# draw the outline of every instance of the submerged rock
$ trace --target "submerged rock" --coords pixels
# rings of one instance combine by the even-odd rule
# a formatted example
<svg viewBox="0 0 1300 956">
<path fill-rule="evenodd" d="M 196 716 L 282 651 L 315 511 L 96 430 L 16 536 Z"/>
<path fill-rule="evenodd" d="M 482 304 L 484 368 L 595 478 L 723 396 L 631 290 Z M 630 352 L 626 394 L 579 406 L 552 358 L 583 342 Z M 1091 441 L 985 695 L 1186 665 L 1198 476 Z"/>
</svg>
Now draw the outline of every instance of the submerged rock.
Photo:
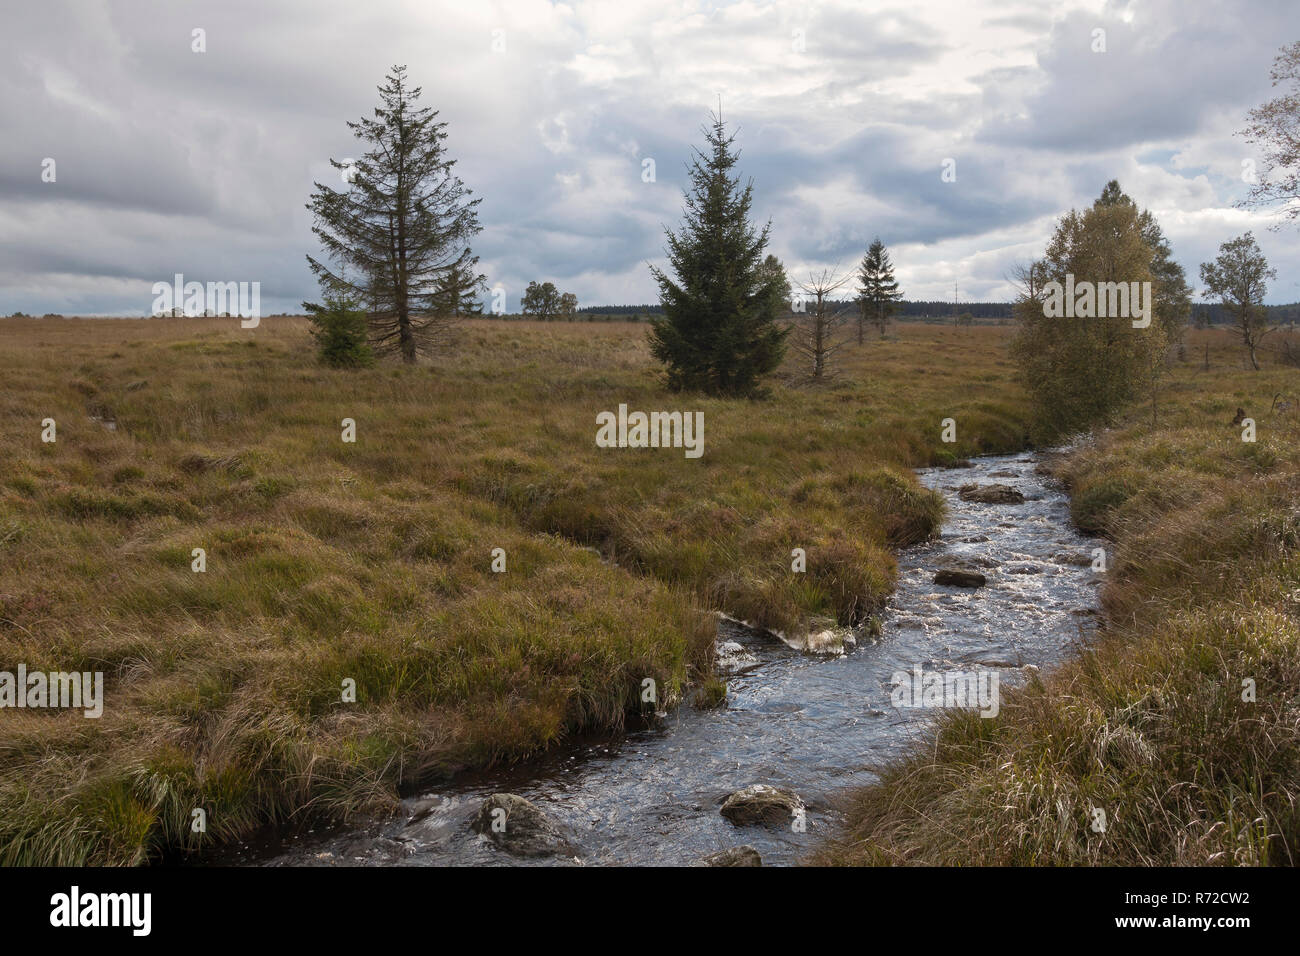
<svg viewBox="0 0 1300 956">
<path fill-rule="evenodd" d="M 723 803 L 719 812 L 732 823 L 739 826 L 754 825 L 785 825 L 796 815 L 807 808 L 799 796 L 791 791 L 762 784 L 756 784 L 731 793 Z"/>
<path fill-rule="evenodd" d="M 836 627 L 811 632 L 806 636 L 804 649 L 812 653 L 823 654 L 841 654 L 856 645 L 856 639 L 850 631 Z"/>
<path fill-rule="evenodd" d="M 935 584 L 969 588 L 977 588 L 985 586 L 987 582 L 985 575 L 972 569 L 956 567 L 951 567 L 938 570 L 933 578 Z"/>
<path fill-rule="evenodd" d="M 1006 484 L 995 483 L 987 485 L 967 484 L 961 486 L 958 490 L 959 497 L 964 501 L 991 504 L 1020 504 L 1025 502 L 1025 496 L 1018 489 Z"/>
<path fill-rule="evenodd" d="M 419 800 L 411 806 L 411 815 L 405 826 L 411 826 L 424 820 L 448 804 L 442 797 L 433 797 Z"/>
<path fill-rule="evenodd" d="M 562 852 L 571 852 L 572 848 L 559 829 L 541 810 L 525 798 L 509 793 L 493 793 L 485 799 L 471 825 L 475 831 L 485 836 L 503 850 L 521 856 L 542 856 Z"/>
<path fill-rule="evenodd" d="M 953 568 L 961 570 L 999 568 L 999 561 L 984 555 L 964 555 L 949 555 L 940 557 L 937 562 L 938 567 L 945 568 Z"/>
<path fill-rule="evenodd" d="M 775 632 L 782 642 L 793 649 L 806 652 L 827 655 L 839 655 L 856 646 L 856 638 L 851 629 L 840 627 L 834 619 L 817 617 L 809 620 L 803 630 L 791 636 L 779 632 Z"/>
<path fill-rule="evenodd" d="M 736 641 L 719 641 L 716 645 L 715 665 L 720 671 L 729 672 L 759 663 L 758 657 L 751 653 L 740 643 Z"/>
<path fill-rule="evenodd" d="M 1052 556 L 1052 560 L 1060 564 L 1080 567 L 1089 566 L 1093 563 L 1094 559 L 1092 555 L 1081 553 L 1074 553 L 1062 551 L 1058 551 Z"/>
<path fill-rule="evenodd" d="M 698 865 L 712 867 L 762 867 L 760 854 L 751 846 L 744 845 L 727 849 L 710 855 L 703 858 Z"/>
</svg>

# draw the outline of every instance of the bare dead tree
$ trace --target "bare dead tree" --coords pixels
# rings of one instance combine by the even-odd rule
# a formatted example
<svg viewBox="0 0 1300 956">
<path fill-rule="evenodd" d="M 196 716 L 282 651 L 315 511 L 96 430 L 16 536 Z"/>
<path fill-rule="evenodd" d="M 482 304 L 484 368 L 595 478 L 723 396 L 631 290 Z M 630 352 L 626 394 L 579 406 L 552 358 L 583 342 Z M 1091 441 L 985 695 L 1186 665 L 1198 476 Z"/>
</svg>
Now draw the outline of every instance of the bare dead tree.
<svg viewBox="0 0 1300 956">
<path fill-rule="evenodd" d="M 808 384 L 820 384 L 834 375 L 833 357 L 848 340 L 839 333 L 855 314 L 853 306 L 830 302 L 830 296 L 853 278 L 851 273 L 838 278 L 833 269 L 825 269 L 819 274 L 810 274 L 808 283 L 796 283 L 805 297 L 804 313 L 796 316 L 792 340 L 803 371 L 798 378 Z"/>
<path fill-rule="evenodd" d="M 1015 262 L 1004 277 L 1019 287 L 1019 293 L 1024 299 L 1037 300 L 1042 294 L 1042 289 L 1047 280 L 1045 265 L 1040 261 Z"/>
</svg>

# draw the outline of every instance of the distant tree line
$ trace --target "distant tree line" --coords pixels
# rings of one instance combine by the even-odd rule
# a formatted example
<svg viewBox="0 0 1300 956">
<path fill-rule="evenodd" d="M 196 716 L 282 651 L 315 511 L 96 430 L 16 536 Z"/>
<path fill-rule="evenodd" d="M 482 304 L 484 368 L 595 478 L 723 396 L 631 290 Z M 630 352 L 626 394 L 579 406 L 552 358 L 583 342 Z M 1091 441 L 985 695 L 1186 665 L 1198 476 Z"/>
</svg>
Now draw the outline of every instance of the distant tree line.
<svg viewBox="0 0 1300 956">
<path fill-rule="evenodd" d="M 919 318 L 953 318 L 953 302 L 946 301 L 895 300 L 893 313 L 894 317 Z M 611 315 L 655 315 L 663 313 L 662 307 L 657 304 L 645 305 L 591 305 L 578 309 L 578 314 Z M 996 318 L 1011 318 L 1014 302 L 963 302 L 958 305 L 961 312 L 968 312 L 977 319 Z M 861 306 L 861 300 L 856 298 L 826 299 L 826 304 L 830 306 Z"/>
<path fill-rule="evenodd" d="M 966 312 L 976 319 L 1000 319 L 1012 317 L 1014 302 L 972 302 L 962 301 L 956 307 L 957 311 L 955 314 L 953 301 L 930 300 L 905 301 L 897 302 L 896 315 L 906 318 L 954 317 Z"/>
<path fill-rule="evenodd" d="M 578 313 L 598 313 L 602 315 L 661 314 L 663 310 L 661 304 L 632 305 L 612 305 L 586 306 L 578 309 Z"/>
<path fill-rule="evenodd" d="M 898 300 L 894 307 L 894 316 L 900 318 L 936 318 L 948 320 L 960 319 L 963 312 L 969 314 L 974 320 L 1001 319 L 1012 319 L 1015 302 L 988 302 L 960 301 L 955 314 L 953 302 L 941 300 Z M 610 316 L 646 316 L 662 314 L 662 307 L 657 304 L 638 305 L 590 305 L 577 309 L 578 315 L 603 318 Z M 1191 321 L 1198 326 L 1231 324 L 1234 320 L 1221 303 L 1192 303 L 1191 308 Z M 1265 305 L 1273 324 L 1285 325 L 1293 323 L 1300 324 L 1300 303 Z M 854 304 L 854 299 L 827 299 L 827 305 L 839 307 Z"/>
<path fill-rule="evenodd" d="M 1235 324 L 1236 318 L 1222 302 L 1212 303 L 1193 303 L 1191 314 L 1193 323 L 1199 327 Z M 1276 325 L 1300 324 L 1300 303 L 1279 305 L 1265 305 L 1260 307 L 1267 313 L 1270 323 Z"/>
</svg>

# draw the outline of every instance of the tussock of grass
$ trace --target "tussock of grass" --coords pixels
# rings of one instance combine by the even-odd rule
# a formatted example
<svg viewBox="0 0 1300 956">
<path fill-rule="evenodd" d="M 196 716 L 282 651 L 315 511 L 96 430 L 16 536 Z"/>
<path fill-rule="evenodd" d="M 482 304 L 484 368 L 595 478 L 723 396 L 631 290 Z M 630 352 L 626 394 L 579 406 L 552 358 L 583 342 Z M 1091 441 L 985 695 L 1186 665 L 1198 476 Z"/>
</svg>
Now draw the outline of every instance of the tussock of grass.
<svg viewBox="0 0 1300 956">
<path fill-rule="evenodd" d="M 879 784 L 852 794 L 845 830 L 813 855 L 814 862 L 837 864 L 930 864 L 1294 865 L 1300 861 L 1300 560 L 1300 420 L 1265 415 L 1274 392 L 1295 389 L 1295 370 L 1242 373 L 1220 334 L 1199 333 L 1215 342 L 1215 371 L 1179 367 L 1157 429 L 1142 412 L 1130 424 L 1078 449 L 1060 464 L 1078 523 L 1114 539 L 1116 553 L 1102 597 L 1107 625 L 1101 637 L 1075 660 L 1004 698 L 998 718 L 951 712 L 937 721 L 935 745 L 883 769 Z M 1259 448 L 1243 448 L 1240 429 L 1228 423 L 1238 403 L 1259 421 Z M 1105 812 L 1105 832 L 1093 830 L 1094 808 Z M 1242 700 L 1246 687 L 1254 686 L 1255 701 Z"/>
<path fill-rule="evenodd" d="M 453 354 L 433 366 L 334 372 L 314 363 L 305 320 L 265 320 L 255 332 L 212 321 L 4 321 L 0 374 L 0 667 L 105 672 L 106 711 L 99 721 L 59 712 L 0 710 L 0 863 L 134 863 L 243 836 L 259 825 L 348 816 L 393 805 L 400 788 L 465 767 L 526 758 L 578 731 L 616 731 L 641 705 L 642 680 L 655 679 L 661 705 L 673 705 L 695 683 L 713 703 L 725 692 L 710 674 L 715 609 L 786 631 L 819 616 L 859 622 L 894 586 L 893 548 L 926 538 L 939 525 L 941 504 L 905 470 L 949 454 L 1009 449 L 1023 433 L 999 330 L 901 329 L 898 339 L 848 351 L 840 385 L 810 393 L 778 385 L 768 402 L 706 400 L 663 391 L 639 326 L 470 322 Z M 678 450 L 597 449 L 596 414 L 623 402 L 633 409 L 705 411 L 705 457 L 690 461 Z M 90 396 L 116 416 L 111 433 L 86 412 Z M 958 418 L 958 445 L 940 443 L 941 418 Z M 40 443 L 41 418 L 57 419 L 58 443 Z M 791 549 L 807 550 L 808 573 L 791 574 Z M 192 809 L 207 810 L 208 834 L 190 832 Z M 341 419 L 356 419 L 357 443 L 340 441 Z M 491 549 L 505 549 L 507 573 L 491 572 Z M 192 549 L 206 550 L 206 573 L 191 571 Z M 344 681 L 355 681 L 357 703 L 340 700 Z"/>
</svg>

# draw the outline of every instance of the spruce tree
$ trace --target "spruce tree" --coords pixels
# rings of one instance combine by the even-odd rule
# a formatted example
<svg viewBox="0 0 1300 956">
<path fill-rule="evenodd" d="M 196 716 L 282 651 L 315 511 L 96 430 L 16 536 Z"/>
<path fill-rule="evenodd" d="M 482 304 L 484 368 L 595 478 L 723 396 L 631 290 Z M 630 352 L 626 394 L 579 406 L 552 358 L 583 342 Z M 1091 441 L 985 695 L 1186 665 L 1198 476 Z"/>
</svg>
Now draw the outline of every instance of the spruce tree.
<svg viewBox="0 0 1300 956">
<path fill-rule="evenodd" d="M 788 279 L 785 268 L 777 256 L 769 254 L 764 261 L 764 269 L 769 270 L 778 280 L 778 301 L 784 306 L 790 303 L 793 289 Z"/>
<path fill-rule="evenodd" d="M 479 316 L 483 314 L 484 305 L 480 295 L 486 290 L 483 276 L 474 274 L 471 267 L 464 268 L 454 265 L 437 283 L 438 295 L 436 313 L 454 318 L 465 316 Z"/>
<path fill-rule="evenodd" d="M 870 246 L 860 266 L 858 276 L 860 284 L 859 291 L 860 312 L 858 322 L 858 343 L 862 344 L 864 337 L 864 327 L 869 322 L 877 327 L 883 339 L 896 303 L 901 300 L 903 295 L 895 278 L 891 259 L 882 241 L 877 236 Z"/>
<path fill-rule="evenodd" d="M 321 359 L 325 364 L 338 368 L 354 368 L 366 366 L 373 362 L 373 356 L 367 341 L 367 316 L 354 300 L 349 300 L 345 293 L 335 294 L 328 293 L 323 296 L 324 304 L 311 315 L 311 333 L 317 345 Z"/>
<path fill-rule="evenodd" d="M 336 270 L 309 255 L 307 259 L 327 295 L 354 300 L 364 305 L 371 344 L 377 352 L 396 353 L 406 362 L 414 363 L 418 354 L 433 350 L 454 320 L 452 313 L 466 291 L 483 285 L 468 241 L 480 230 L 476 209 L 478 202 L 455 174 L 445 149 L 446 123 L 436 121 L 437 111 L 416 106 L 422 89 L 408 87 L 405 66 L 395 66 L 379 91 L 382 102 L 371 117 L 347 124 L 357 138 L 371 147 L 354 165 L 330 159 L 334 168 L 350 171 L 348 190 L 338 191 L 317 182 L 308 207 L 314 216 L 313 230 Z M 329 307 L 303 303 L 310 315 Z"/>
<path fill-rule="evenodd" d="M 659 285 L 664 317 L 652 320 L 649 338 L 653 355 L 667 366 L 667 383 L 673 390 L 690 389 L 718 395 L 754 395 L 760 392 L 760 380 L 780 364 L 788 331 L 775 323 L 786 278 L 765 265 L 763 254 L 769 238 L 770 222 L 757 232 L 749 221 L 753 182 L 741 187 L 739 177 L 731 174 L 740 154 L 731 148 L 736 135 L 727 133 L 721 117 L 715 114 L 711 126 L 704 128 L 709 153 L 697 149 L 688 170 L 691 186 L 685 194 L 684 222 L 679 232 L 667 231 L 667 251 L 671 274 L 653 267 L 651 272 Z"/>
</svg>

